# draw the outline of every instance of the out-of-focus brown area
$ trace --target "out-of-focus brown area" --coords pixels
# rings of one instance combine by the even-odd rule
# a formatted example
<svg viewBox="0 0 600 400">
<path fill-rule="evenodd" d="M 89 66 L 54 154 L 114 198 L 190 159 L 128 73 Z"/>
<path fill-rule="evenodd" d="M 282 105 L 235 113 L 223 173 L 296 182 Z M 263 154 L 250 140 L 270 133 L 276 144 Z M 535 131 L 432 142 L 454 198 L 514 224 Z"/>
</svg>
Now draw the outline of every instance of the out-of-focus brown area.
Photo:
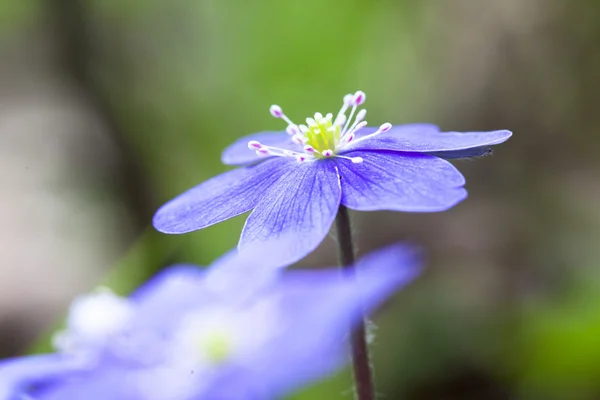
<svg viewBox="0 0 600 400">
<path fill-rule="evenodd" d="M 357 1 L 322 3 L 316 0 L 300 2 L 136 1 L 29 0 L 18 5 L 0 4 L 0 221 L 0 356 L 19 354 L 47 327 L 61 316 L 73 296 L 99 283 L 112 264 L 127 270 L 129 249 L 139 245 L 155 208 L 184 189 L 227 169 L 219 163 L 220 151 L 236 137 L 256 131 L 279 128 L 266 111 L 271 103 L 281 104 L 295 117 L 336 108 L 342 95 L 360 88 L 368 94 L 369 119 L 395 123 L 426 121 L 457 131 L 511 129 L 515 135 L 490 157 L 455 162 L 466 177 L 469 199 L 448 212 L 432 214 L 378 213 L 352 214 L 360 252 L 399 240 L 414 241 L 426 251 L 428 268 L 423 278 L 395 298 L 374 319 L 379 327 L 373 353 L 380 390 L 388 399 L 595 399 L 600 397 L 600 347 L 596 339 L 600 334 L 600 211 L 600 134 L 599 92 L 600 64 L 600 5 L 594 1 L 535 0 Z M 206 264 L 237 242 L 242 218 L 182 237 L 154 239 L 146 259 L 162 265 L 175 260 Z M 322 383 L 295 398 L 338 398 L 347 387 L 343 377 Z M 330 240 L 302 264 L 323 265 L 334 262 L 334 246 Z M 163 260 L 154 255 L 169 240 L 182 242 L 174 256 Z M 138 283 L 116 273 L 115 277 L 134 287 Z"/>
</svg>

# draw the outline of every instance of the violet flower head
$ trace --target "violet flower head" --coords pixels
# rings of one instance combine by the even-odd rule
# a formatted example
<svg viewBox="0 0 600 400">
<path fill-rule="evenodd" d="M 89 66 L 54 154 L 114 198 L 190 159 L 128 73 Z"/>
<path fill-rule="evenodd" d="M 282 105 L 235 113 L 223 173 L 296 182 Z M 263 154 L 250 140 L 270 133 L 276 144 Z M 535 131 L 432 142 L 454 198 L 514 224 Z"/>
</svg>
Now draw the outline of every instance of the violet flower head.
<svg viewBox="0 0 600 400">
<path fill-rule="evenodd" d="M 336 115 L 317 113 L 300 125 L 293 123 L 278 105 L 271 106 L 271 114 L 287 123 L 286 132 L 262 132 L 240 139 L 223 152 L 222 159 L 226 164 L 247 166 L 219 175 L 189 190 L 162 206 L 154 216 L 153 223 L 156 229 L 164 233 L 179 234 L 201 229 L 252 210 L 243 229 L 238 248 L 243 250 L 259 242 L 272 242 L 274 246 L 289 246 L 285 258 L 273 262 L 279 265 L 293 263 L 314 250 L 328 233 L 340 205 L 359 211 L 389 210 L 411 212 L 434 212 L 447 210 L 466 198 L 465 179 L 455 167 L 443 158 L 469 157 L 487 154 L 490 146 L 504 142 L 512 135 L 508 130 L 485 132 L 441 132 L 435 125 L 427 124 L 392 125 L 386 122 L 377 128 L 366 127 L 366 109 L 358 110 L 366 98 L 362 91 L 344 96 L 342 108 Z"/>
<path fill-rule="evenodd" d="M 184 266 L 170 268 L 126 298 L 121 298 L 108 291 L 102 291 L 77 299 L 71 308 L 66 330 L 54 337 L 58 354 L 18 358 L 0 362 L 0 400 L 173 400 L 259 400 L 276 399 L 335 371 L 347 362 L 347 329 L 360 321 L 362 307 L 369 312 L 396 290 L 410 282 L 419 272 L 415 252 L 397 245 L 370 254 L 357 264 L 358 278 L 354 279 L 336 269 L 274 273 L 272 268 L 251 276 L 239 272 L 248 268 L 247 262 L 232 254 L 223 258 L 208 271 Z"/>
</svg>

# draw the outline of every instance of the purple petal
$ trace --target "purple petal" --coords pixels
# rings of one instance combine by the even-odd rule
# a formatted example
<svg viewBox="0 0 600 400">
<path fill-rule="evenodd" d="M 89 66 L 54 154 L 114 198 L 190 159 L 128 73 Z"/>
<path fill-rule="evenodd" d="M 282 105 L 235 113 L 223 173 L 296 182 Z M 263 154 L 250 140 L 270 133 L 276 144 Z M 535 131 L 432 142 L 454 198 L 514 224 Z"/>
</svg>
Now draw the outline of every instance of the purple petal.
<svg viewBox="0 0 600 400">
<path fill-rule="evenodd" d="M 289 311 L 281 325 L 286 327 L 285 334 L 276 339 L 261 353 L 259 358 L 252 361 L 252 370 L 263 377 L 257 381 L 267 383 L 271 396 L 278 398 L 304 385 L 334 372 L 348 361 L 346 343 L 349 327 L 355 326 L 362 318 L 363 309 L 368 313 L 372 311 L 396 291 L 413 280 L 420 273 L 419 262 L 414 251 L 406 247 L 395 245 L 371 254 L 358 264 L 358 279 L 342 274 L 338 268 L 316 271 L 299 270 L 289 271 L 284 274 L 276 290 L 285 309 Z"/>
<path fill-rule="evenodd" d="M 139 305 L 135 320 L 136 329 L 153 329 L 157 331 L 169 331 L 179 320 L 185 312 L 220 302 L 225 298 L 233 302 L 240 298 L 244 298 L 252 295 L 271 283 L 277 277 L 272 268 L 265 268 L 261 258 L 265 252 L 270 250 L 258 243 L 256 247 L 257 252 L 239 254 L 235 251 L 230 251 L 214 262 L 210 268 L 204 269 L 189 265 L 180 265 L 167 268 L 135 291 L 130 298 Z"/>
<path fill-rule="evenodd" d="M 351 146 L 349 146 L 347 151 L 364 150 L 389 150 L 407 152 L 436 152 L 462 150 L 499 144 L 507 140 L 513 134 L 507 130 L 501 130 L 485 132 L 440 132 L 436 126 L 427 124 L 410 124 L 393 126 L 390 131 L 383 133 L 372 138 L 356 142 Z"/>
<path fill-rule="evenodd" d="M 299 163 L 268 190 L 262 193 L 262 199 L 246 222 L 239 244 L 240 251 L 246 251 L 257 242 L 266 248 L 270 246 L 277 251 L 264 254 L 262 261 L 272 266 L 280 267 L 298 261 L 316 248 L 327 234 L 335 218 L 340 201 L 341 194 L 339 178 L 334 163 L 326 159 L 313 162 Z"/>
<path fill-rule="evenodd" d="M 34 391 L 32 397 L 37 400 L 73 400 L 77 399 L 94 400 L 135 400 L 145 398 L 140 394 L 139 386 L 135 383 L 135 377 L 131 375 L 134 370 L 113 365 L 96 369 L 87 373 L 80 374 L 61 381 L 57 381 L 54 385 L 43 386 Z"/>
<path fill-rule="evenodd" d="M 442 211 L 450 208 L 466 198 L 467 194 L 466 190 L 460 187 L 465 183 L 464 178 L 453 165 L 442 159 L 419 153 L 407 153 L 364 151 L 345 154 L 351 157 L 361 156 L 364 161 L 358 164 L 354 164 L 344 159 L 336 159 L 341 178 L 342 188 L 342 203 L 351 209 L 363 211 L 388 210 L 415 212 L 429 212 Z"/>
<path fill-rule="evenodd" d="M 185 192 L 162 206 L 156 213 L 153 219 L 153 224 L 156 229 L 165 233 L 179 234 L 201 229 L 249 211 L 255 206 L 262 197 L 262 193 L 280 178 L 296 161 L 288 158 L 276 157 L 255 165 L 241 168 L 221 174 Z"/>
<path fill-rule="evenodd" d="M 10 400 L 23 398 L 18 395 L 23 389 L 35 384 L 49 382 L 83 368 L 82 363 L 78 360 L 73 360 L 57 354 L 29 356 L 0 361 L 0 400 Z"/>
<path fill-rule="evenodd" d="M 380 134 L 382 136 L 419 136 L 423 134 L 432 134 L 439 133 L 440 131 L 439 127 L 436 125 L 428 123 L 409 123 L 411 124 L 395 125 L 387 132 Z M 366 127 L 356 132 L 356 139 L 366 136 L 377 131 L 380 127 Z"/>
<path fill-rule="evenodd" d="M 207 292 L 204 283 L 206 271 L 198 267 L 181 265 L 168 268 L 153 278 L 131 294 L 131 300 L 139 304 L 134 323 L 136 329 L 152 329 L 158 332 L 168 332 L 177 324 L 181 316 L 188 310 L 197 308 L 215 299 Z"/>
<path fill-rule="evenodd" d="M 294 151 L 303 152 L 303 147 L 291 141 L 291 136 L 285 132 L 262 132 L 249 135 L 239 139 L 225 149 L 222 154 L 221 159 L 224 164 L 233 165 L 239 165 L 248 164 L 263 159 L 254 152 L 248 148 L 248 142 L 253 141 L 257 141 L 264 145 L 282 148 Z"/>
</svg>

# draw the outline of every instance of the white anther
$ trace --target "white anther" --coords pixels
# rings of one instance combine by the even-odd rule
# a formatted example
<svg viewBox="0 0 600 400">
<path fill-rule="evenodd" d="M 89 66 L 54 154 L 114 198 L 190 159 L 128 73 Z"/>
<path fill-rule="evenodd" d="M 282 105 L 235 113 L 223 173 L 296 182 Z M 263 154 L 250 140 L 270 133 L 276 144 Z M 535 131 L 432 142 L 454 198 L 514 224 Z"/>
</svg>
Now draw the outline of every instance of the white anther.
<svg viewBox="0 0 600 400">
<path fill-rule="evenodd" d="M 304 151 L 308 153 L 312 153 L 311 154 L 316 152 L 317 151 L 313 147 L 309 145 L 305 145 L 304 147 Z"/>
<path fill-rule="evenodd" d="M 337 117 L 335 122 L 334 125 L 336 125 L 343 126 L 345 123 L 347 118 L 345 114 L 342 114 Z"/>
<path fill-rule="evenodd" d="M 330 157 L 335 153 L 332 150 L 328 149 L 326 150 L 324 150 L 321 154 L 325 157 Z"/>
<path fill-rule="evenodd" d="M 361 141 L 369 139 L 380 134 L 381 133 L 389 131 L 392 127 L 393 126 L 389 123 L 383 123 L 376 132 L 360 138 L 353 143 L 361 142 Z M 355 132 L 362 128 L 360 123 L 353 132 Z"/>
<path fill-rule="evenodd" d="M 352 163 L 357 164 L 364 162 L 362 157 L 349 157 L 341 155 L 339 155 L 336 157 L 346 159 L 351 161 Z"/>
<path fill-rule="evenodd" d="M 300 131 L 297 125 L 291 124 L 292 125 L 288 125 L 287 129 L 286 127 L 286 132 L 290 135 L 295 135 L 299 133 L 300 133 Z"/>
<path fill-rule="evenodd" d="M 281 107 L 277 105 L 272 105 L 270 108 L 270 112 L 274 118 L 280 118 L 283 116 L 283 112 Z"/>
<path fill-rule="evenodd" d="M 299 125 L 299 128 L 302 133 L 308 133 L 310 131 L 308 127 L 304 125 Z"/>
<path fill-rule="evenodd" d="M 255 151 L 258 156 L 265 157 L 270 156 L 271 154 L 270 150 L 266 148 L 263 147 Z"/>
<path fill-rule="evenodd" d="M 305 138 L 301 135 L 297 134 L 292 137 L 292 141 L 295 143 L 303 145 L 305 141 Z"/>
<path fill-rule="evenodd" d="M 310 118 L 306 118 L 307 125 L 311 127 L 313 127 L 317 125 L 316 121 L 315 120 L 315 119 L 308 117 Z"/>
<path fill-rule="evenodd" d="M 307 161 L 307 157 L 303 155 L 298 155 L 297 154 L 296 159 L 299 162 L 303 162 Z"/>
<path fill-rule="evenodd" d="M 346 105 L 346 108 L 352 106 L 354 103 L 354 97 L 352 94 L 348 94 L 344 96 L 343 101 L 345 107 Z"/>
<path fill-rule="evenodd" d="M 361 109 L 358 113 L 356 117 L 355 122 L 359 122 L 363 120 L 365 117 L 367 113 L 367 110 L 365 109 Z"/>
<path fill-rule="evenodd" d="M 355 137 L 355 133 L 354 132 L 350 132 L 352 133 L 348 134 L 344 137 L 344 141 L 345 143 L 349 143 L 353 141 Z"/>
<path fill-rule="evenodd" d="M 357 105 L 356 106 L 360 105 L 364 103 L 366 99 L 366 95 L 365 93 L 361 91 L 358 91 L 354 94 L 353 99 L 353 105 Z"/>
<path fill-rule="evenodd" d="M 323 119 L 323 115 L 321 113 L 317 112 L 314 115 L 314 120 L 319 121 Z"/>
<path fill-rule="evenodd" d="M 290 125 L 294 124 L 293 123 L 283 112 L 281 107 L 277 105 L 272 105 L 270 108 L 270 114 L 276 118 L 280 118 Z"/>
<path fill-rule="evenodd" d="M 341 138 L 344 139 L 349 135 L 355 133 L 359 130 L 363 128 L 367 125 L 367 121 L 364 121 L 358 122 L 358 118 L 354 123 L 346 132 L 342 134 Z"/>
<path fill-rule="evenodd" d="M 355 133 L 366 126 L 367 125 L 367 121 L 363 121 L 359 123 L 354 125 L 350 130 L 349 132 L 351 133 Z"/>
<path fill-rule="evenodd" d="M 260 142 L 256 141 L 249 141 L 248 146 L 249 149 L 252 150 L 256 150 L 262 148 L 262 146 Z"/>
<path fill-rule="evenodd" d="M 328 113 L 328 115 L 327 113 L 325 117 L 326 119 L 326 120 L 330 122 L 332 120 L 333 116 L 333 114 L 332 113 Z"/>
</svg>

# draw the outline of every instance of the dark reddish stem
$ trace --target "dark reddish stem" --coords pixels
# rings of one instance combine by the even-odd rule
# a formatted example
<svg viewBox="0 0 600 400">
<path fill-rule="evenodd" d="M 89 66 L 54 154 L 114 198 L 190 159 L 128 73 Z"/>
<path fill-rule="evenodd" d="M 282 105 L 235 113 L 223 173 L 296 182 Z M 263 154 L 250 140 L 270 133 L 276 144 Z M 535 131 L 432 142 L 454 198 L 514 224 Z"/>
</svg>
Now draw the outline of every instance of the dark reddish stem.
<svg viewBox="0 0 600 400">
<path fill-rule="evenodd" d="M 375 400 L 375 390 L 366 336 L 366 325 L 365 316 L 363 315 L 358 327 L 352 332 L 351 343 L 353 370 L 356 393 L 356 400 Z M 356 279 L 354 247 L 353 243 L 348 209 L 341 204 L 336 217 L 336 224 L 338 243 L 338 250 L 339 260 L 342 270 L 347 274 Z"/>
</svg>

